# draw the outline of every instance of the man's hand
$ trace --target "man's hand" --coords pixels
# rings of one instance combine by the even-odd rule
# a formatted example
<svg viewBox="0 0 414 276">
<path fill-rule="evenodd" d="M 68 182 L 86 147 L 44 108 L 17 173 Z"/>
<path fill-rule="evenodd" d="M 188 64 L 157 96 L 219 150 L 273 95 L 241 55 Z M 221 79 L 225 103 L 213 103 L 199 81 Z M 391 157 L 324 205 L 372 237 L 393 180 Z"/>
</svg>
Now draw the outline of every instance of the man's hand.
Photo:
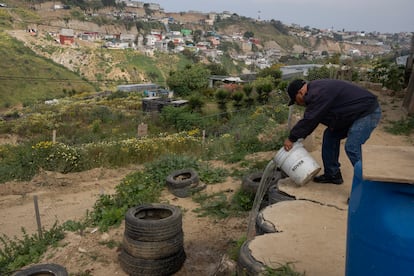
<svg viewBox="0 0 414 276">
<path fill-rule="evenodd" d="M 287 151 L 289 151 L 291 148 L 292 150 L 293 144 L 294 143 L 287 138 L 284 142 L 284 149 Z"/>
</svg>

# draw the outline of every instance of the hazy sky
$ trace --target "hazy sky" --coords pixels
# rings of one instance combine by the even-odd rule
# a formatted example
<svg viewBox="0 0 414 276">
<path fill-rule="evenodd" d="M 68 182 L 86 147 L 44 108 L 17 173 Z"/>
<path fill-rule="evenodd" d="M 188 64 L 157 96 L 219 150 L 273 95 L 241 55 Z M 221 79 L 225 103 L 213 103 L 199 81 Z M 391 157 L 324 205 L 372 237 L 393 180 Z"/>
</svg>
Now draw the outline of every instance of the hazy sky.
<svg viewBox="0 0 414 276">
<path fill-rule="evenodd" d="M 414 0 L 300 0 L 152 0 L 151 3 L 159 3 L 166 12 L 177 12 L 193 10 L 205 12 L 206 13 L 211 11 L 218 12 L 228 11 L 243 16 L 268 20 L 273 19 L 278 20 L 285 24 L 290 24 L 294 23 L 313 28 L 329 29 L 351 31 L 361 31 L 370 32 L 374 31 L 383 32 L 414 32 Z"/>
</svg>

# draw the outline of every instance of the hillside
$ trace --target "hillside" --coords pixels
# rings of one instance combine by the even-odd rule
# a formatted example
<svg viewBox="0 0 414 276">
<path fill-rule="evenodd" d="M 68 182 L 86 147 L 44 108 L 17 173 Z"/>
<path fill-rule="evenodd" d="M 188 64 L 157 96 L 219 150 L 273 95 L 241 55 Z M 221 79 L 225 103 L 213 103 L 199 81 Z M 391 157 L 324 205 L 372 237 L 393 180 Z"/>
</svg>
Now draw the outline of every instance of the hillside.
<svg viewBox="0 0 414 276">
<path fill-rule="evenodd" d="M 57 35 L 62 28 L 73 29 L 76 33 L 91 32 L 106 34 L 137 34 L 139 30 L 132 24 L 126 25 L 121 21 L 108 20 L 103 17 L 95 18 L 86 16 L 79 8 L 53 10 L 54 1 L 31 5 L 24 1 L 9 1 L 10 8 L 0 10 L 0 30 L 4 31 L 0 36 L 2 60 L 1 68 L 3 84 L 0 88 L 0 99 L 3 104 L 2 108 L 21 103 L 27 104 L 36 99 L 45 100 L 70 94 L 89 93 L 99 90 L 115 90 L 117 84 L 154 82 L 165 86 L 169 72 L 192 62 L 181 55 L 157 52 L 148 49 L 137 51 L 131 50 L 114 50 L 102 48 L 102 41 L 87 41 L 76 38 L 74 45 L 62 45 L 57 42 Z M 241 17 L 222 20 L 214 25 L 218 34 L 230 37 L 235 34 L 253 33 L 255 38 L 259 40 L 258 50 L 278 52 L 282 56 L 292 56 L 315 52 L 346 53 L 352 49 L 358 49 L 363 53 L 381 53 L 381 47 L 340 43 L 328 38 L 319 38 L 291 35 L 291 29 L 277 21 L 271 22 L 258 22 L 248 18 Z M 190 13 L 153 13 L 153 18 L 173 17 L 184 28 L 207 31 L 213 27 L 199 22 L 206 19 L 206 14 Z M 134 8 L 126 8 L 123 12 L 130 12 L 141 16 L 145 15 L 144 9 Z M 255 53 L 241 49 L 231 51 L 234 55 L 251 55 Z M 103 10 L 98 10 L 99 14 L 109 14 L 116 10 L 108 8 Z M 26 31 L 31 29 L 36 30 L 35 34 Z M 64 79 L 66 82 L 58 82 L 57 79 Z M 22 43 L 12 40 L 9 35 Z M 203 61 L 207 62 L 208 58 L 204 56 Z M 24 82 L 15 81 L 24 78 Z M 160 28 L 159 32 L 166 32 Z"/>
<path fill-rule="evenodd" d="M 6 107 L 21 103 L 26 105 L 34 103 L 33 99 L 40 99 L 44 100 L 59 97 L 67 96 L 74 93 L 91 92 L 96 90 L 92 83 L 82 80 L 80 76 L 60 65 L 52 62 L 44 57 L 36 55 L 30 48 L 24 47 L 21 42 L 10 38 L 5 33 L 0 33 L 0 54 L 2 57 L 2 61 L 0 65 L 0 70 L 1 74 L 0 99 L 2 103 L 2 107 Z"/>
</svg>

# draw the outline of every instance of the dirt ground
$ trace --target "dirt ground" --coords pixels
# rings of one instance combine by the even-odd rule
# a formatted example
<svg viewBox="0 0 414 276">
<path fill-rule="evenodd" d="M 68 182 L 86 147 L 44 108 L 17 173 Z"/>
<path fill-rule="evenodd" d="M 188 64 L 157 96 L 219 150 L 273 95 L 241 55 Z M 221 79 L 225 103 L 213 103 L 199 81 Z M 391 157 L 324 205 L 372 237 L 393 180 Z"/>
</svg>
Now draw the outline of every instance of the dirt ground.
<svg viewBox="0 0 414 276">
<path fill-rule="evenodd" d="M 34 233 L 37 229 L 34 208 L 34 196 L 37 196 L 42 226 L 49 227 L 57 220 L 61 222 L 81 219 L 85 214 L 87 209 L 91 210 L 98 195 L 103 193 L 112 194 L 116 185 L 128 174 L 140 168 L 132 166 L 115 170 L 99 168 L 80 173 L 62 174 L 44 171 L 34 177 L 31 181 L 23 182 L 9 182 L 0 185 L 0 233 L 12 237 L 16 235 L 21 236 L 21 227 L 25 228 L 28 233 Z M 218 220 L 206 217 L 199 217 L 192 211 L 200 206 L 189 198 L 177 198 L 166 190 L 162 194 L 163 202 L 179 206 L 183 209 L 184 247 L 187 257 L 182 269 L 175 275 L 231 275 L 235 270 L 236 264 L 229 260 L 228 251 L 234 242 L 247 233 L 248 216 Z M 109 248 L 108 244 L 115 242 L 118 246 L 122 242 L 124 225 L 104 233 L 99 232 L 95 229 L 88 229 L 82 233 L 67 232 L 65 238 L 58 247 L 50 249 L 39 263 L 54 263 L 62 265 L 73 275 L 121 275 L 126 275 L 120 267 L 117 258 L 120 247 Z M 378 93 L 383 110 L 383 118 L 381 124 L 375 131 L 370 140 L 370 144 L 387 145 L 414 146 L 414 137 L 397 136 L 386 133 L 383 129 L 384 124 L 389 120 L 397 120 L 405 116 L 400 106 L 402 99 L 394 100 L 384 93 Z M 230 198 L 241 185 L 241 180 L 229 177 L 225 182 L 208 186 L 203 192 L 208 193 L 224 190 Z M 249 156 L 250 159 L 269 160 L 274 156 L 275 152 L 264 152 Z M 315 134 L 315 146 L 320 148 L 321 132 L 323 128 L 318 128 Z M 313 254 L 314 248 L 300 248 L 301 252 L 309 252 L 308 256 Z M 3 137 L 2 142 L 13 142 L 14 137 Z M 227 164 L 216 162 L 215 166 L 231 168 Z M 314 263 L 319 264 L 316 258 Z"/>
</svg>

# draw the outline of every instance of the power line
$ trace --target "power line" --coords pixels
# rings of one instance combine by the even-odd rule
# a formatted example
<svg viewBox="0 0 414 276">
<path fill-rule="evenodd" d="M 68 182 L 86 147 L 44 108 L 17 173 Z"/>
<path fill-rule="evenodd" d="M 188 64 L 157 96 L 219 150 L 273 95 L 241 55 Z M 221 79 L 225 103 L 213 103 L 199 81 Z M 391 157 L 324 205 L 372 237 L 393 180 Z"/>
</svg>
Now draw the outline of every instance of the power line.
<svg viewBox="0 0 414 276">
<path fill-rule="evenodd" d="M 135 84 L 138 83 L 133 81 L 117 80 L 110 79 L 96 80 L 98 79 L 93 80 L 87 79 L 88 80 L 69 78 L 64 78 L 42 77 L 38 77 L 18 76 L 14 76 L 0 75 L 0 81 L 15 81 L 22 80 L 30 82 L 42 81 L 53 82 L 68 82 L 86 83 L 90 82 L 95 83 L 99 82 L 104 83 L 114 83 L 131 84 Z"/>
<path fill-rule="evenodd" d="M 72 81 L 87 82 L 84 80 L 75 79 L 63 78 L 59 79 L 48 77 L 36 77 L 18 76 L 1 76 L 0 74 L 0 80 L 19 80 L 38 81 L 42 80 L 53 81 L 58 81 L 56 82 L 65 81 Z"/>
</svg>

